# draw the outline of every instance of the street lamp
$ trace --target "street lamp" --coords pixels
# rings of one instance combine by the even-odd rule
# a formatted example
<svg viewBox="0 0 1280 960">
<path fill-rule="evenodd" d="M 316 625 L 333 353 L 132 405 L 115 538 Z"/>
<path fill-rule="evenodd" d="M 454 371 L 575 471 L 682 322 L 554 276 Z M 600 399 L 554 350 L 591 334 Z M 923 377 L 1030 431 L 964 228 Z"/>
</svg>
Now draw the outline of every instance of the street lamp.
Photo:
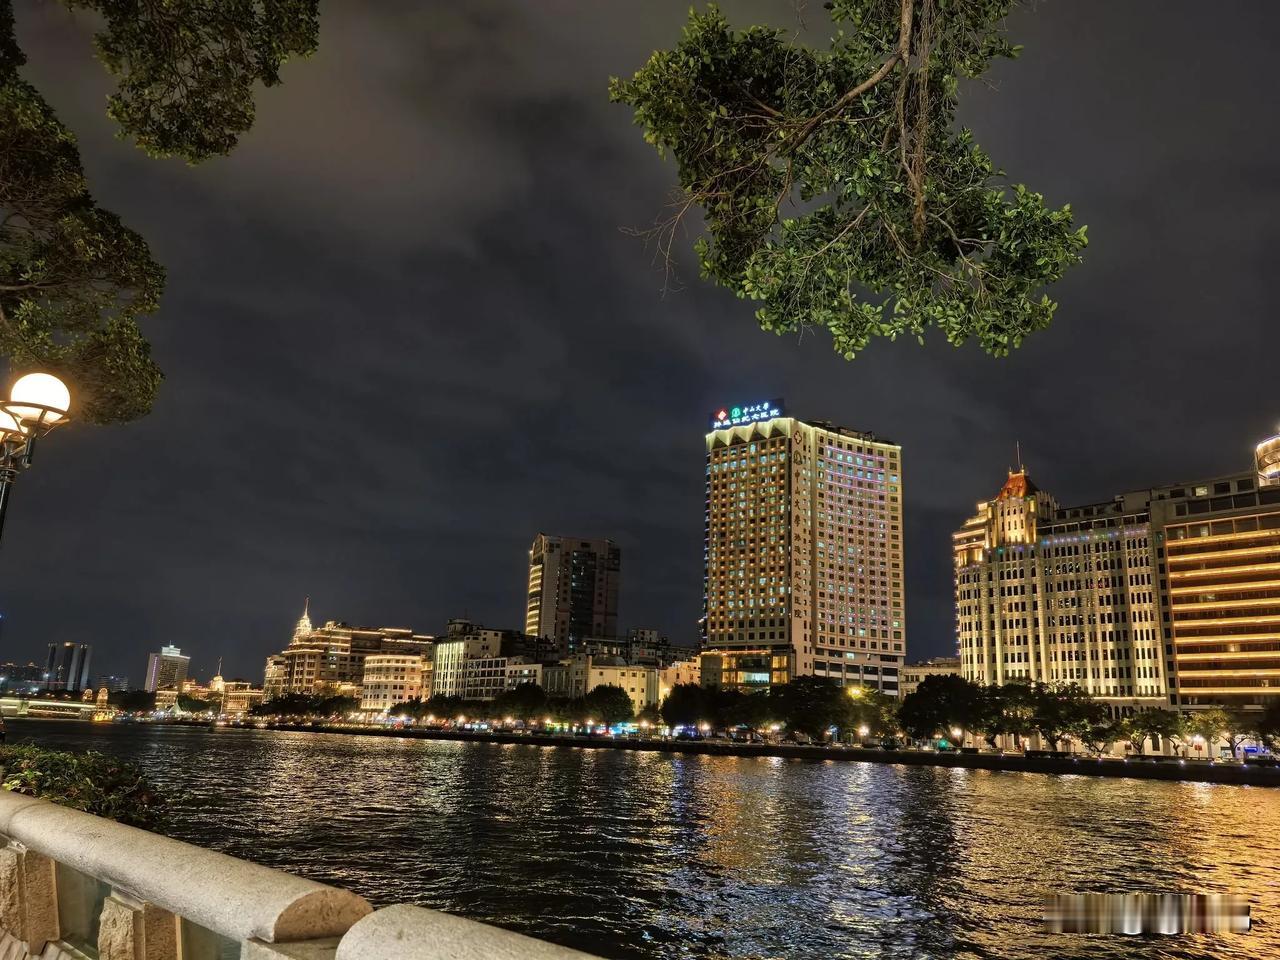
<svg viewBox="0 0 1280 960">
<path fill-rule="evenodd" d="M 65 384 L 54 376 L 44 373 L 30 373 L 19 378 L 12 386 L 9 401 L 0 402 L 0 534 L 2 530 L 12 485 L 20 471 L 30 466 L 36 441 L 66 419 L 70 404 L 70 394 Z"/>
</svg>

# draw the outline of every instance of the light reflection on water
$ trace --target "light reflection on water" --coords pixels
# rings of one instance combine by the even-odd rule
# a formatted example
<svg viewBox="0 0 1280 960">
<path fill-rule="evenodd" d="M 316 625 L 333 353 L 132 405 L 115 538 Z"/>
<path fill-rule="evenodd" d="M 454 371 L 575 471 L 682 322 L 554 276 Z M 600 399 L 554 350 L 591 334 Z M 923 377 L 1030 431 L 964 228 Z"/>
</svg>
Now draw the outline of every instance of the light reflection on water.
<svg viewBox="0 0 1280 960">
<path fill-rule="evenodd" d="M 15 720 L 9 739 L 98 749 L 135 759 L 177 800 L 170 832 L 183 839 L 354 890 L 380 905 L 407 901 L 482 919 L 611 957 L 943 957 L 1268 958 L 1280 956 L 1280 790 L 762 758 L 713 757 L 218 729 Z M 1088 938 L 1045 934 L 1039 926 L 1044 893 L 1081 890 L 1181 890 L 1248 894 L 1256 928 L 1248 935 L 1170 939 Z"/>
</svg>

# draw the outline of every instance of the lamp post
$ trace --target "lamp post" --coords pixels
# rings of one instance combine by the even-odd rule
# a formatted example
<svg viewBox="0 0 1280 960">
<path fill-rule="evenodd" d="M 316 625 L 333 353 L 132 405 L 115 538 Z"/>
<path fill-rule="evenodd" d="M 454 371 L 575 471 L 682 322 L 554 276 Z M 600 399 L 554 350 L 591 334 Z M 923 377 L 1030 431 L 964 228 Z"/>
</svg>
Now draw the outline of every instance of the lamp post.
<svg viewBox="0 0 1280 960">
<path fill-rule="evenodd" d="M 30 373 L 19 378 L 12 386 L 9 401 L 0 402 L 0 534 L 2 534 L 11 486 L 21 471 L 30 466 L 36 442 L 56 426 L 66 421 L 70 403 L 70 392 L 60 379 L 45 373 Z"/>
</svg>

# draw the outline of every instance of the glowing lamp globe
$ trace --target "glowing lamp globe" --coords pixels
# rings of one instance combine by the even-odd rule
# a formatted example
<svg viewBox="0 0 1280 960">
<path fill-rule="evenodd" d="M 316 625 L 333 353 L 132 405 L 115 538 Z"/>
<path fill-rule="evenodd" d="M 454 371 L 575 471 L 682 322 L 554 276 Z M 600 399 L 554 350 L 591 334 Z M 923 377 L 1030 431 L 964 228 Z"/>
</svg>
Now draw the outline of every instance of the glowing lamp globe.
<svg viewBox="0 0 1280 960">
<path fill-rule="evenodd" d="M 0 443 L 11 435 L 15 435 L 19 436 L 24 435 L 26 431 L 19 421 L 6 412 L 0 410 Z"/>
<path fill-rule="evenodd" d="M 56 377 L 45 373 L 30 373 L 21 377 L 14 383 L 10 393 L 10 413 L 19 420 L 39 420 L 43 416 L 44 422 L 51 424 L 62 420 L 70 406 L 70 393 L 65 384 Z M 30 403 L 34 406 L 22 406 Z"/>
</svg>

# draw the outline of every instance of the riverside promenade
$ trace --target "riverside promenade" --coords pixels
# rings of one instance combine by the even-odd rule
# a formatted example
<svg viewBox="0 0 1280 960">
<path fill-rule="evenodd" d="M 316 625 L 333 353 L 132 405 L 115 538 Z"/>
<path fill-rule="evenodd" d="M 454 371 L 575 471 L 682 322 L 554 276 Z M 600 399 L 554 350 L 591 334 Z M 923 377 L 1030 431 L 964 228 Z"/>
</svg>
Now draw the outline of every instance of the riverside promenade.
<svg viewBox="0 0 1280 960">
<path fill-rule="evenodd" d="M 535 746 L 588 749 L 610 749 L 719 756 L 774 757 L 799 760 L 857 762 L 1064 775 L 1077 775 L 1272 787 L 1280 787 L 1280 767 L 1164 757 L 1129 758 L 1076 756 L 1060 757 L 988 752 L 969 753 L 772 743 L 739 743 L 728 741 L 586 736 L 508 731 L 477 731 L 413 728 L 401 729 L 345 724 L 270 723 L 266 728 L 275 730 Z"/>
</svg>

